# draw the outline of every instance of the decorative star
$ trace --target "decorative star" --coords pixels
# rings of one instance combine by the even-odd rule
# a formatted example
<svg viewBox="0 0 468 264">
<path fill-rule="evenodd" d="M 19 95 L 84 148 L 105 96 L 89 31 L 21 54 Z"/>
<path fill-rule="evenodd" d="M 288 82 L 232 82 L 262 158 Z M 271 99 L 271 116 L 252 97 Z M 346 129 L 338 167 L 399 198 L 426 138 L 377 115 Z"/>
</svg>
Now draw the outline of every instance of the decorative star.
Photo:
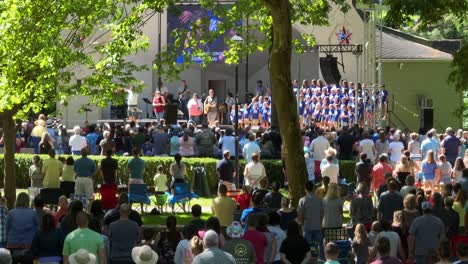
<svg viewBox="0 0 468 264">
<path fill-rule="evenodd" d="M 336 35 L 338 39 L 340 45 L 345 44 L 350 44 L 350 40 L 352 33 L 343 26 L 341 30 L 336 33 Z"/>
</svg>

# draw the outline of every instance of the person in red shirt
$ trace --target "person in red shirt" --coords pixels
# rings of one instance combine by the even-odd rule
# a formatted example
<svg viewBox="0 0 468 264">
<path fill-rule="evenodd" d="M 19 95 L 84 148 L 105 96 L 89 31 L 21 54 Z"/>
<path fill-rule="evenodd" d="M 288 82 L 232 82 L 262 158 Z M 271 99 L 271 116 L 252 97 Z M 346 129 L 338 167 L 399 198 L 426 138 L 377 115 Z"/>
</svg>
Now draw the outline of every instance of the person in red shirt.
<svg viewBox="0 0 468 264">
<path fill-rule="evenodd" d="M 250 207 L 250 203 L 252 196 L 250 193 L 249 186 L 244 185 L 242 188 L 242 194 L 238 195 L 236 199 L 236 201 L 239 205 L 239 210 L 242 211 Z"/>
<path fill-rule="evenodd" d="M 247 221 L 247 229 L 243 237 L 243 239 L 244 239 L 252 243 L 253 246 L 256 254 L 256 263 L 259 264 L 263 264 L 264 262 L 264 254 L 265 250 L 268 245 L 267 239 L 263 233 L 257 230 L 256 231 L 257 221 L 258 218 L 256 214 L 252 214 L 248 216 Z"/>
<path fill-rule="evenodd" d="M 164 119 L 165 107 L 166 104 L 164 96 L 162 96 L 160 91 L 156 91 L 153 100 L 153 104 L 152 102 L 154 112 L 158 121 L 158 122 L 162 119 Z"/>
<path fill-rule="evenodd" d="M 68 210 L 68 200 L 66 196 L 60 196 L 58 203 L 59 207 L 59 208 L 55 214 L 54 217 L 56 221 L 57 225 L 61 222 L 62 218 L 67 214 Z"/>
<path fill-rule="evenodd" d="M 391 165 L 387 163 L 388 157 L 385 153 L 379 156 L 379 161 L 373 168 L 371 179 L 371 187 L 375 194 L 376 191 L 379 187 L 381 185 L 385 182 L 385 173 L 388 173 L 387 172 L 391 174 L 393 171 L 393 169 Z"/>
</svg>

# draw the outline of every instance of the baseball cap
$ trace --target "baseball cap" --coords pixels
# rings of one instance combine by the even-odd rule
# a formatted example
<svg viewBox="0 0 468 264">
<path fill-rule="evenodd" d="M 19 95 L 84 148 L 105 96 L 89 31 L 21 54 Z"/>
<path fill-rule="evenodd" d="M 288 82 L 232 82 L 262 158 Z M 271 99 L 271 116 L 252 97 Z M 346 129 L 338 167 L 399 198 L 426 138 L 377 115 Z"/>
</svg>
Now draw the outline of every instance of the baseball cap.
<svg viewBox="0 0 468 264">
<path fill-rule="evenodd" d="M 432 204 L 430 202 L 426 201 L 424 201 L 421 205 L 422 210 L 427 210 L 432 209 Z"/>
</svg>

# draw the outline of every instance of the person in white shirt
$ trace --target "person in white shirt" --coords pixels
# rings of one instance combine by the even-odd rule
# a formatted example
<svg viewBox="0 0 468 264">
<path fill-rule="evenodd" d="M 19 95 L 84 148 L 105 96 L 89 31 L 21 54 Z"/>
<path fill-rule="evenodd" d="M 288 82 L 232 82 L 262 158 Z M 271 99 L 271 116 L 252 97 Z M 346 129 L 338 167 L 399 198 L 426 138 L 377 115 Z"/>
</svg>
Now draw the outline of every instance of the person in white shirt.
<svg viewBox="0 0 468 264">
<path fill-rule="evenodd" d="M 248 143 L 244 145 L 242 153 L 243 157 L 247 163 L 251 162 L 253 154 L 255 153 L 259 154 L 261 150 L 260 148 L 255 140 L 255 136 L 254 134 L 250 134 L 248 138 L 249 138 L 249 142 Z"/>
<path fill-rule="evenodd" d="M 404 151 L 404 147 L 403 143 L 399 141 L 400 137 L 400 135 L 399 133 L 395 133 L 394 135 L 394 139 L 389 145 L 389 153 L 390 157 L 391 165 L 395 168 L 397 162 L 400 161 L 402 155 Z"/>
<path fill-rule="evenodd" d="M 199 99 L 197 94 L 195 93 L 194 93 L 192 98 L 188 101 L 187 106 L 188 113 L 189 117 L 189 121 L 190 120 L 198 124 L 200 121 L 200 117 L 202 116 L 203 112 L 203 104 L 201 100 Z"/>
<path fill-rule="evenodd" d="M 71 147 L 71 151 L 73 155 L 81 155 L 81 151 L 82 149 L 87 147 L 87 143 L 86 138 L 80 135 L 81 131 L 81 129 L 79 126 L 75 126 L 73 129 L 73 130 L 75 134 L 70 137 L 69 142 L 69 146 Z"/>
<path fill-rule="evenodd" d="M 322 128 L 317 131 L 318 137 L 312 141 L 309 147 L 312 154 L 314 160 L 315 172 L 315 178 L 317 181 L 321 181 L 321 175 L 320 164 L 322 160 L 326 157 L 325 151 L 330 147 L 330 144 L 328 140 L 323 136 L 324 132 Z"/>
<path fill-rule="evenodd" d="M 134 86 L 133 85 L 129 85 L 131 86 L 127 89 L 125 89 L 125 91 L 127 94 L 127 99 L 128 113 L 128 117 L 135 116 L 136 113 L 135 108 L 139 107 L 138 106 L 138 101 L 139 93 L 136 91 Z"/>
<path fill-rule="evenodd" d="M 361 153 L 363 152 L 367 154 L 368 159 L 372 160 L 371 161 L 375 160 L 375 155 L 376 151 L 374 143 L 370 138 L 370 134 L 368 132 L 364 132 L 363 135 L 364 139 L 359 142 L 359 152 Z"/>
<path fill-rule="evenodd" d="M 256 188 L 260 188 L 260 181 L 264 178 L 266 177 L 266 171 L 264 165 L 260 162 L 259 161 L 259 154 L 257 153 L 253 153 L 251 157 L 252 161 L 248 163 L 245 167 L 244 174 L 244 185 L 252 187 L 251 188 L 252 191 Z"/>
<path fill-rule="evenodd" d="M 327 155 L 326 160 L 327 160 L 327 164 L 323 166 L 322 165 L 321 171 L 322 177 L 327 176 L 330 178 L 330 183 L 338 183 L 339 166 L 337 164 L 333 164 L 333 158 L 335 158 L 331 155 Z"/>
</svg>

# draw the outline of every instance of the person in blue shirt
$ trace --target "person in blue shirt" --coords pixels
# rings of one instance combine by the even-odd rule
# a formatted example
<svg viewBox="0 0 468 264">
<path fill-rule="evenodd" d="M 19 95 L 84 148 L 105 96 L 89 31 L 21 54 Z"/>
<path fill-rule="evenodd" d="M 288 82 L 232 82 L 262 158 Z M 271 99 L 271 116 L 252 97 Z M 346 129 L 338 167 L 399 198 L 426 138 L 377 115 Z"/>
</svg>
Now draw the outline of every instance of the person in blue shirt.
<svg viewBox="0 0 468 264">
<path fill-rule="evenodd" d="M 424 179 L 425 187 L 426 191 L 429 187 L 432 192 L 434 187 L 436 176 L 436 171 L 438 168 L 437 162 L 435 161 L 434 152 L 431 150 L 429 150 L 426 155 L 425 159 L 422 163 L 421 167 Z"/>
<path fill-rule="evenodd" d="M 262 122 L 262 126 L 266 129 L 270 128 L 269 127 L 269 122 L 270 108 L 267 102 L 264 102 L 264 104 L 261 118 Z"/>
<path fill-rule="evenodd" d="M 311 122 L 312 114 L 312 110 L 309 105 L 306 105 L 303 113 L 302 120 L 303 120 L 302 124 L 306 126 L 310 124 Z"/>
<path fill-rule="evenodd" d="M 75 195 L 84 195 L 88 199 L 92 199 L 94 191 L 93 182 L 92 178 L 96 172 L 96 163 L 92 160 L 88 158 L 88 151 L 86 147 L 81 150 L 81 158 L 77 159 L 74 164 L 74 170 L 76 174 L 75 189 Z"/>
<path fill-rule="evenodd" d="M 263 197 L 262 199 L 261 195 L 253 195 L 251 201 L 251 207 L 243 210 L 242 213 L 240 220 L 243 225 L 245 225 L 247 220 L 247 217 L 251 214 L 255 214 L 264 212 L 264 210 L 258 207 L 263 203 Z"/>
<path fill-rule="evenodd" d="M 348 112 L 345 106 L 343 104 L 340 118 L 341 126 L 348 126 L 349 124 L 349 117 Z"/>
<path fill-rule="evenodd" d="M 258 104 L 256 101 L 254 104 L 253 102 L 252 108 L 250 112 L 250 114 L 252 126 L 258 126 L 260 121 L 260 113 L 259 109 Z"/>
<path fill-rule="evenodd" d="M 95 134 L 95 127 L 96 126 L 92 125 L 88 127 L 88 133 L 85 138 L 91 155 L 98 155 L 97 141 L 99 136 L 96 132 Z"/>
<path fill-rule="evenodd" d="M 321 116 L 320 122 L 321 120 L 321 125 L 324 127 L 326 127 L 329 113 L 330 112 L 329 108 L 330 107 L 326 104 L 325 103 L 322 111 Z"/>
<path fill-rule="evenodd" d="M 244 107 L 242 111 L 242 115 L 243 123 L 244 127 L 246 127 L 250 125 L 250 113 L 249 106 L 248 104 L 244 104 Z"/>
<path fill-rule="evenodd" d="M 422 157 L 426 157 L 428 152 L 429 152 L 431 149 L 433 153 L 439 153 L 440 146 L 436 139 L 434 139 L 432 131 L 427 133 L 427 137 L 426 139 L 422 141 L 421 146 Z M 434 158 L 437 160 L 437 157 Z"/>
</svg>

